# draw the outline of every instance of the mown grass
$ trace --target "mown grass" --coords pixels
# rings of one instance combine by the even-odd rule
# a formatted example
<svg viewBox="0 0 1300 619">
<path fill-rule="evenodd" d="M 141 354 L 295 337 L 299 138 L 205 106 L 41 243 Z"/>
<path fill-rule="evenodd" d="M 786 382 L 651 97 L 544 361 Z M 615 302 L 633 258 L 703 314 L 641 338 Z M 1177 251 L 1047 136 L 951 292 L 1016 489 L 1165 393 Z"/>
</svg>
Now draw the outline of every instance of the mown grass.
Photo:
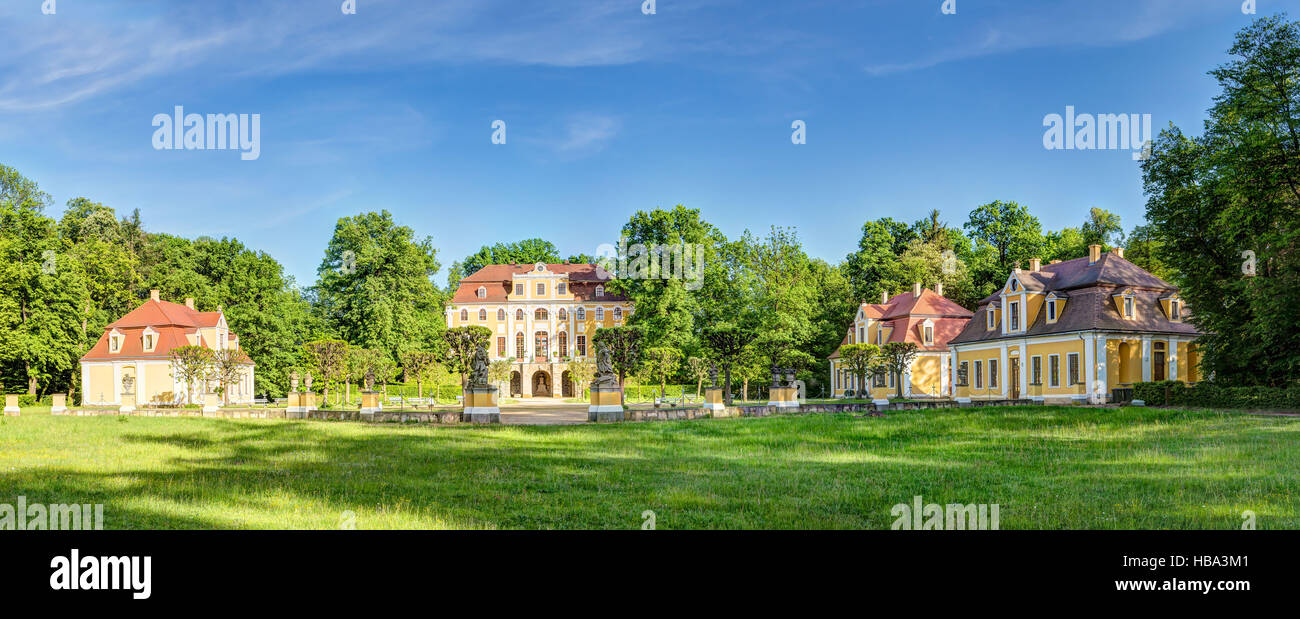
<svg viewBox="0 0 1300 619">
<path fill-rule="evenodd" d="M 903 412 L 872 419 L 845 414 L 571 426 L 438 427 L 313 421 L 127 417 L 56 417 L 30 410 L 21 417 L 0 418 L 0 503 L 14 504 L 20 494 L 30 503 L 105 503 L 106 528 L 336 528 L 353 513 L 356 528 L 639 528 L 644 510 L 654 510 L 658 528 L 890 528 L 890 508 L 920 494 L 927 503 L 998 503 L 1002 528 L 1240 528 L 1242 511 L 1255 511 L 1259 528 L 1300 528 L 1300 419 L 1138 408 L 1020 407 Z"/>
</svg>

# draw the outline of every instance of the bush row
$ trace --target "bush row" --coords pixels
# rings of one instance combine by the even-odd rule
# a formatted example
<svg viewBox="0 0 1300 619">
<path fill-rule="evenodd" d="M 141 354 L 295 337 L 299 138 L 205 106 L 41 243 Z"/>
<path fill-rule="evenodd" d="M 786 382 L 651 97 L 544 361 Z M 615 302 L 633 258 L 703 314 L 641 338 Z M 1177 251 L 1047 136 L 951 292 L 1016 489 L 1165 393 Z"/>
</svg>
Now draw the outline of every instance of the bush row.
<svg viewBox="0 0 1300 619">
<path fill-rule="evenodd" d="M 1244 409 L 1269 409 L 1273 408 L 1300 409 L 1300 386 L 1281 388 L 1250 386 L 1233 387 L 1206 383 L 1188 385 L 1180 381 L 1138 382 L 1134 386 L 1134 398 L 1145 401 L 1148 405 L 1160 405 Z"/>
</svg>

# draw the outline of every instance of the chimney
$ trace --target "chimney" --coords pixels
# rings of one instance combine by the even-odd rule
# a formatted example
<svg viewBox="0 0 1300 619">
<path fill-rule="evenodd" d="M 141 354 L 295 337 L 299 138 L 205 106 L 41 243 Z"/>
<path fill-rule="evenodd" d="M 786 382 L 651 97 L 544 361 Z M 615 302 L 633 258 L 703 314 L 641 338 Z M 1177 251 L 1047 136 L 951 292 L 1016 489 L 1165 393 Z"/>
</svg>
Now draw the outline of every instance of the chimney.
<svg viewBox="0 0 1300 619">
<path fill-rule="evenodd" d="M 1040 271 L 1041 265 L 1041 258 L 1032 258 L 1030 261 L 1030 272 L 1036 272 Z"/>
<path fill-rule="evenodd" d="M 887 304 L 889 300 L 889 294 L 887 290 L 882 290 L 881 300 L 881 304 Z"/>
<path fill-rule="evenodd" d="M 1088 246 L 1089 252 L 1089 264 L 1093 264 L 1100 260 L 1101 254 L 1101 246 L 1097 244 L 1093 244 Z"/>
<path fill-rule="evenodd" d="M 944 289 L 944 284 L 940 281 L 935 284 L 934 292 L 938 295 L 943 297 Z"/>
<path fill-rule="evenodd" d="M 195 309 L 194 303 L 194 299 L 192 298 L 185 298 L 185 306 L 191 310 Z"/>
<path fill-rule="evenodd" d="M 153 301 L 160 301 L 160 291 L 157 289 L 150 289 L 150 299 Z"/>
<path fill-rule="evenodd" d="M 1121 258 L 1124 258 L 1124 248 L 1120 247 L 1117 247 L 1112 250 L 1114 254 Z"/>
<path fill-rule="evenodd" d="M 919 297 L 922 291 L 922 287 L 920 282 L 914 283 L 913 292 L 914 297 Z"/>
</svg>

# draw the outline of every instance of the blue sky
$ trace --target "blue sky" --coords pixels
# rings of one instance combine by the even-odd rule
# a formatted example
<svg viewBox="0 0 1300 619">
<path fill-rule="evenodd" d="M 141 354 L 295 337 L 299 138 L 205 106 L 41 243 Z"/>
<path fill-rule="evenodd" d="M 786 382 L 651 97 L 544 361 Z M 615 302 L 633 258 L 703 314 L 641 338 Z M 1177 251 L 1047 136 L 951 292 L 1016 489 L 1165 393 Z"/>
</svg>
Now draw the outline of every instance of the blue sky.
<svg viewBox="0 0 1300 619">
<path fill-rule="evenodd" d="M 1217 88 L 1205 72 L 1225 61 L 1232 34 L 1251 20 L 1238 0 L 956 0 L 957 14 L 942 14 L 943 0 L 657 1 L 655 15 L 642 14 L 642 0 L 357 0 L 357 14 L 343 15 L 340 0 L 224 0 L 220 2 L 57 0 L 55 15 L 42 14 L 42 0 L 0 0 L 0 160 L 39 182 L 59 204 L 83 195 L 125 213 L 139 207 L 149 230 L 189 236 L 233 236 L 278 258 L 302 285 L 310 285 L 337 217 L 388 208 L 399 221 L 434 239 L 444 266 L 492 242 L 543 236 L 566 253 L 595 253 L 636 210 L 682 203 L 699 209 L 729 236 L 779 225 L 797 227 L 809 253 L 835 262 L 854 249 L 863 221 L 887 215 L 911 222 L 936 207 L 955 225 L 976 205 L 997 199 L 1020 201 L 1052 229 L 1079 224 L 1092 205 L 1118 212 L 1127 228 L 1141 221 L 1144 205 L 1138 166 L 1127 151 L 1049 151 L 1043 148 L 1043 117 L 1073 105 L 1080 113 L 1151 113 L 1156 131 L 1172 122 L 1197 134 Z M 261 114 L 261 157 L 244 162 L 235 151 L 154 150 L 152 118 L 179 105 L 188 112 Z M 1257 0 L 1259 16 L 1294 9 L 1300 1 Z M 792 121 L 807 122 L 807 144 L 791 144 Z M 492 121 L 507 122 L 507 144 L 492 145 Z"/>
</svg>

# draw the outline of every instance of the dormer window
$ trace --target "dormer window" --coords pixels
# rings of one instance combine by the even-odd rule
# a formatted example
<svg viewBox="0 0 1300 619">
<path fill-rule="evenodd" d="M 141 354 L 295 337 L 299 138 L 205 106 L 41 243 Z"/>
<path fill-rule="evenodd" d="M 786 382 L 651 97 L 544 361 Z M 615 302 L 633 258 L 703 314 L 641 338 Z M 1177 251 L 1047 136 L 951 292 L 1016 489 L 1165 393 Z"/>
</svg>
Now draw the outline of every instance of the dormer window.
<svg viewBox="0 0 1300 619">
<path fill-rule="evenodd" d="M 151 329 L 145 331 L 142 337 L 142 343 L 144 352 L 153 352 L 156 345 L 156 333 Z"/>
<path fill-rule="evenodd" d="M 1019 331 L 1020 324 L 1019 315 L 1019 307 L 1020 305 L 1018 301 L 1009 302 L 1009 331 Z"/>
<path fill-rule="evenodd" d="M 1170 302 L 1170 316 L 1173 321 L 1177 321 L 1181 320 L 1181 301 L 1178 299 L 1172 299 Z"/>
<path fill-rule="evenodd" d="M 602 298 L 604 295 L 604 289 L 603 285 L 598 285 L 595 289 L 595 296 L 598 298 Z"/>
<path fill-rule="evenodd" d="M 996 326 L 996 322 L 995 313 L 994 309 L 991 307 L 986 310 L 986 325 L 987 329 L 994 329 Z"/>
<path fill-rule="evenodd" d="M 475 293 L 478 298 L 486 298 L 487 294 L 487 290 L 486 287 L 480 286 Z"/>
<path fill-rule="evenodd" d="M 1047 318 L 1048 322 L 1055 322 L 1057 318 L 1057 305 L 1056 300 L 1053 298 L 1047 301 Z"/>
<path fill-rule="evenodd" d="M 1010 281 L 1009 289 L 1011 292 L 1015 292 L 1019 290 L 1019 281 L 1014 279 Z"/>
<path fill-rule="evenodd" d="M 923 340 L 926 345 L 933 345 L 934 341 L 934 331 L 933 326 L 929 325 L 925 325 L 923 329 Z"/>
<path fill-rule="evenodd" d="M 1123 298 L 1124 318 L 1129 319 L 1134 319 L 1134 299 L 1131 295 L 1127 295 Z"/>
<path fill-rule="evenodd" d="M 115 333 L 109 336 L 109 353 L 117 353 L 121 352 L 122 338 L 120 334 Z"/>
<path fill-rule="evenodd" d="M 557 295 L 563 295 L 567 294 L 567 284 L 562 282 L 557 284 Z"/>
</svg>

